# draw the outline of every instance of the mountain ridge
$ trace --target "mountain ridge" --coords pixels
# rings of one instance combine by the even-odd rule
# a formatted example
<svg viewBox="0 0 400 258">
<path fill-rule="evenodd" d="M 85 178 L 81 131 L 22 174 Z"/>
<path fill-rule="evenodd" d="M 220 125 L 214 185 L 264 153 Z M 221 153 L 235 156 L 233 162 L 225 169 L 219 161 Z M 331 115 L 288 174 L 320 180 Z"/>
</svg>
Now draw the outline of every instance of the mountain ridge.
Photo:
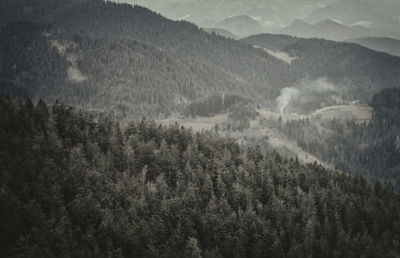
<svg viewBox="0 0 400 258">
<path fill-rule="evenodd" d="M 395 56 L 400 56 L 400 40 L 398 40 L 386 37 L 380 38 L 382 37 L 367 37 L 363 38 L 351 39 L 348 41 L 356 43 L 375 50 L 388 53 Z"/>
<path fill-rule="evenodd" d="M 396 35 L 390 35 L 398 37 L 400 25 L 400 20 L 393 18 L 398 16 L 398 11 L 400 8 L 400 4 L 398 1 L 386 0 L 388 1 L 383 0 L 379 4 L 375 1 L 365 0 L 342 0 L 337 2 L 336 2 L 317 10 L 305 18 L 306 21 L 312 23 L 316 23 L 329 18 L 338 20 L 347 25 L 348 26 L 353 26 L 359 23 L 365 23 L 373 29 L 382 30 L 391 30 Z M 380 36 L 379 34 L 374 36 Z"/>
</svg>

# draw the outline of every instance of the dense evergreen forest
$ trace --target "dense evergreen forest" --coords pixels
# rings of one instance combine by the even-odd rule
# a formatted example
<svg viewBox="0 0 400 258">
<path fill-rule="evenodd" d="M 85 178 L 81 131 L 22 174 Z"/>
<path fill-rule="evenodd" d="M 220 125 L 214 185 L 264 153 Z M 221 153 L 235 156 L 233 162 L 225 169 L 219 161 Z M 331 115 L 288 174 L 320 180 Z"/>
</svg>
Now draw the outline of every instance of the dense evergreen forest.
<svg viewBox="0 0 400 258">
<path fill-rule="evenodd" d="M 104 115 L 94 117 L 87 113 L 59 103 L 49 106 L 44 102 L 14 101 L 2 96 L 0 102 L 0 207 L 0 252 L 2 257 L 193 257 L 393 257 L 400 255 L 400 197 L 389 184 L 377 183 L 371 186 L 361 176 L 351 176 L 325 169 L 317 164 L 302 165 L 296 160 L 287 160 L 274 153 L 262 153 L 258 147 L 242 149 L 233 141 L 202 133 L 194 133 L 177 125 L 163 127 L 145 120 L 130 123 L 122 128 L 117 122 Z"/>
<path fill-rule="evenodd" d="M 306 120 L 294 120 L 284 123 L 282 130 L 293 140 L 299 143 L 301 147 L 325 161 L 332 163 L 339 169 L 350 173 L 354 172 L 361 173 L 372 181 L 381 180 L 385 180 L 390 181 L 394 184 L 396 189 L 400 189 L 400 90 L 392 88 L 384 90 L 378 94 L 374 95 L 371 105 L 373 108 L 373 115 L 372 120 L 368 122 L 352 121 L 343 121 L 336 119 L 325 122 L 324 127 L 329 129 L 328 134 L 325 129 L 322 132 L 320 125 L 314 121 Z"/>
</svg>

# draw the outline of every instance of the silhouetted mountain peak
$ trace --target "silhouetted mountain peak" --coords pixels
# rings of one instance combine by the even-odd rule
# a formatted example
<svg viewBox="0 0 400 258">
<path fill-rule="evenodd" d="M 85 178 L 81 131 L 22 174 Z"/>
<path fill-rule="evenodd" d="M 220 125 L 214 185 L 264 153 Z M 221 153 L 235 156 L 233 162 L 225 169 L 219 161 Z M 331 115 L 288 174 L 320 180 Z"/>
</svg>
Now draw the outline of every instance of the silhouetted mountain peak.
<svg viewBox="0 0 400 258">
<path fill-rule="evenodd" d="M 239 15 L 235 16 L 229 17 L 221 21 L 221 23 L 228 22 L 234 22 L 232 21 L 239 22 L 245 22 L 254 24 L 258 24 L 259 26 L 258 22 L 249 16 L 247 15 Z"/>
<path fill-rule="evenodd" d="M 298 19 L 297 19 L 293 21 L 292 24 L 288 26 L 288 28 L 297 29 L 307 29 L 311 27 L 311 25 L 302 20 Z"/>
<path fill-rule="evenodd" d="M 351 30 L 350 28 L 343 24 L 339 22 L 332 19 L 327 19 L 325 20 L 320 22 L 313 25 L 314 28 L 323 29 L 342 29 Z"/>
</svg>

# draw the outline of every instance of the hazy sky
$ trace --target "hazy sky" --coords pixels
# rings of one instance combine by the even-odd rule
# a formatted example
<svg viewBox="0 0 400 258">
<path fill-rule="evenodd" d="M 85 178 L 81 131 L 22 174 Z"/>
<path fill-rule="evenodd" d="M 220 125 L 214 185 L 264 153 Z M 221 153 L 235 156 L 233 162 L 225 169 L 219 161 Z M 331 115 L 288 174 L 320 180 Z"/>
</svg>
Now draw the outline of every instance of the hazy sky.
<svg viewBox="0 0 400 258">
<path fill-rule="evenodd" d="M 257 20 L 263 25 L 267 25 L 273 24 L 277 26 L 282 25 L 286 25 L 295 18 L 303 18 L 315 10 L 336 0 L 177 0 L 122 0 L 125 2 L 142 5 L 159 12 L 171 19 L 178 19 L 183 18 L 197 23 L 209 20 L 216 21 L 232 16 L 239 15 L 248 15 Z"/>
<path fill-rule="evenodd" d="M 218 25 L 218 22 L 230 17 L 241 15 L 249 16 L 270 31 L 288 26 L 296 19 L 300 19 L 312 24 L 329 19 L 334 20 L 347 26 L 361 25 L 370 29 L 386 31 L 384 35 L 392 35 L 398 39 L 400 35 L 400 0 L 288 0 L 118 0 L 134 4 L 142 5 L 160 13 L 170 19 L 183 19 L 197 24 L 202 27 L 209 27 L 214 24 Z"/>
</svg>

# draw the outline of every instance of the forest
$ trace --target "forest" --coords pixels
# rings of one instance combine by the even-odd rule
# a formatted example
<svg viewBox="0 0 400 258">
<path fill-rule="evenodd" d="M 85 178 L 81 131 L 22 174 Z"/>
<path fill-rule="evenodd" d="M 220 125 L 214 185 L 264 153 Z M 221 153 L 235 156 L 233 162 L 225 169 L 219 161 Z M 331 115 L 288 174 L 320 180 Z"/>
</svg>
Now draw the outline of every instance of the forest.
<svg viewBox="0 0 400 258">
<path fill-rule="evenodd" d="M 0 257 L 400 257 L 400 251 L 400 89 L 400 58 L 349 43 L 266 34 L 235 40 L 209 33 L 186 21 L 172 21 L 143 7 L 100 0 L 0 0 Z M 322 80 L 336 89 L 334 93 L 343 103 L 360 102 L 371 106 L 374 112 L 370 121 L 341 120 L 317 121 L 310 119 L 286 120 L 277 113 L 277 100 L 285 89 Z M 306 164 L 294 155 L 287 158 L 265 146 L 272 127 L 302 150 L 331 165 L 330 169 L 316 162 Z M 192 119 L 222 114 L 226 119 L 208 131 L 185 128 L 177 123 L 166 126 L 157 123 L 172 118 Z M 252 139 L 249 134 L 244 144 L 227 135 L 254 129 L 255 124 L 262 137 Z M 291 64 L 273 56 L 266 50 L 287 52 L 293 59 Z M 322 106 L 321 100 L 308 106 L 310 113 Z M 262 112 L 277 118 L 269 120 L 262 117 Z"/>
<path fill-rule="evenodd" d="M 381 52 L 377 52 L 353 43 L 342 42 L 338 42 L 315 38 L 307 39 L 294 37 L 283 35 L 275 35 L 264 34 L 247 37 L 241 40 L 241 42 L 253 45 L 257 45 L 269 49 L 286 52 L 296 58 L 290 65 L 291 72 L 309 78 L 316 78 L 323 77 L 336 84 L 341 89 L 348 100 L 358 100 L 365 103 L 369 103 L 372 99 L 373 95 L 380 91 L 388 88 L 399 87 L 400 65 L 400 58 Z"/>
<path fill-rule="evenodd" d="M 400 197 L 391 184 L 377 182 L 372 185 L 359 175 L 350 175 L 326 169 L 316 163 L 303 165 L 295 159 L 285 159 L 276 153 L 264 153 L 258 146 L 243 149 L 233 141 L 214 134 L 195 133 L 178 125 L 161 126 L 149 120 L 132 122 L 123 127 L 106 115 L 95 117 L 85 111 L 58 103 L 49 106 L 43 101 L 13 101 L 3 95 L 0 99 L 0 165 L 0 238 L 0 252 L 2 257 L 205 257 L 393 257 L 400 254 Z"/>
<path fill-rule="evenodd" d="M 373 110 L 372 120 L 368 122 L 352 121 L 343 121 L 336 119 L 325 122 L 324 126 L 329 129 L 329 133 L 323 132 L 319 129 L 320 126 L 314 122 L 309 120 L 294 120 L 284 123 L 282 129 L 290 138 L 298 143 L 301 147 L 325 161 L 332 163 L 336 168 L 349 173 L 358 173 L 362 174 L 371 181 L 386 180 L 393 183 L 397 190 L 400 186 L 400 134 L 399 130 L 400 112 L 400 90 L 395 88 L 384 90 L 374 96 L 371 102 Z"/>
</svg>

